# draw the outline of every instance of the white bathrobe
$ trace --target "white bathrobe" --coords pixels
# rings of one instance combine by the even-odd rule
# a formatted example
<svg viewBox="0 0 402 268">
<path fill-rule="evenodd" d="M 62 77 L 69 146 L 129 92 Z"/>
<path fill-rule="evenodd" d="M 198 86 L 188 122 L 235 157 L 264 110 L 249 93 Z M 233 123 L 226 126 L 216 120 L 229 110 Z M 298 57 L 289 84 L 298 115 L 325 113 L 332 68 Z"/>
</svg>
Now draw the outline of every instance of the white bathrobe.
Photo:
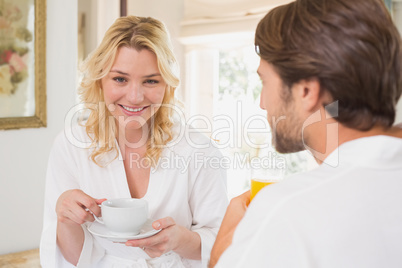
<svg viewBox="0 0 402 268">
<path fill-rule="evenodd" d="M 174 138 L 164 150 L 157 166 L 151 169 L 148 190 L 143 199 L 147 200 L 149 205 L 149 218 L 155 220 L 169 216 L 173 218 L 176 223 L 198 233 L 201 237 L 202 251 L 202 261 L 195 261 L 182 258 L 174 252 L 170 252 L 158 258 L 151 259 L 141 248 L 128 247 L 91 234 L 87 229 L 88 223 L 82 225 L 85 235 L 85 241 L 77 267 L 207 267 L 211 249 L 228 203 L 226 191 L 226 172 L 222 166 L 222 156 L 209 139 L 189 128 L 176 125 L 174 129 Z M 131 198 L 121 155 L 105 167 L 99 167 L 89 158 L 90 152 L 87 148 L 89 140 L 84 127 L 79 126 L 64 131 L 56 139 L 50 156 L 47 175 L 45 203 L 44 222 L 40 248 L 41 264 L 43 268 L 50 268 L 75 267 L 64 259 L 56 244 L 56 233 L 57 217 L 55 211 L 56 200 L 64 191 L 71 189 L 80 189 L 94 198 Z M 139 164 L 134 156 L 130 161 L 134 164 Z M 109 154 L 111 160 L 115 155 Z"/>
</svg>

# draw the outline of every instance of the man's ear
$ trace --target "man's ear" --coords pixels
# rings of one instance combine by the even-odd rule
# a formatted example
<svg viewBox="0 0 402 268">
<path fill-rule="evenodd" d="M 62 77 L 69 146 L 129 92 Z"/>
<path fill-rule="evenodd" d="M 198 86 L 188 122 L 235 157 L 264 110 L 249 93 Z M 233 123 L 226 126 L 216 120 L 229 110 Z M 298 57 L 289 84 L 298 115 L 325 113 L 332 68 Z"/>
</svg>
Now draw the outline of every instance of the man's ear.
<svg viewBox="0 0 402 268">
<path fill-rule="evenodd" d="M 316 110 L 321 104 L 321 99 L 320 101 L 321 94 L 320 85 L 317 79 L 309 79 L 307 80 L 302 80 L 298 82 L 298 83 L 294 85 L 294 93 L 299 100 L 302 108 L 304 111 L 309 112 Z"/>
</svg>

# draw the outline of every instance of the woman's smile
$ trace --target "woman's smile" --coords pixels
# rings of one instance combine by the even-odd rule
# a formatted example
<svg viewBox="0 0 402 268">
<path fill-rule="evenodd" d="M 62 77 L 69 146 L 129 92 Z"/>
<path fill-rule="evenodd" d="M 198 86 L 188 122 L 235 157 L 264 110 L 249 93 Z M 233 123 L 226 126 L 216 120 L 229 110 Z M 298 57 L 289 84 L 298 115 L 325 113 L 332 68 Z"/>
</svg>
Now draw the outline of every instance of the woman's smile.
<svg viewBox="0 0 402 268">
<path fill-rule="evenodd" d="M 119 105 L 126 114 L 131 115 L 140 115 L 142 111 L 143 111 L 149 107 L 150 106 L 138 107 L 131 107 L 123 105 Z"/>
</svg>

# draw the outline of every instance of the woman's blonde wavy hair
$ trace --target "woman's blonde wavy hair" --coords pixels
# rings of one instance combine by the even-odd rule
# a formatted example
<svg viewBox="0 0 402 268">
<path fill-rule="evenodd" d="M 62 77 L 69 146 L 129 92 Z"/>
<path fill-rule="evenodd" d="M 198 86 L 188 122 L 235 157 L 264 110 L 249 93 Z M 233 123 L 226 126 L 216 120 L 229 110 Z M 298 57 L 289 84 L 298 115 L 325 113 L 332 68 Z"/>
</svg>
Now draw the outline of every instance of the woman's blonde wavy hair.
<svg viewBox="0 0 402 268">
<path fill-rule="evenodd" d="M 90 146 L 92 150 L 90 158 L 99 166 L 106 166 L 101 160 L 107 153 L 115 151 L 116 155 L 114 159 L 118 158 L 118 151 L 116 141 L 116 125 L 115 120 L 105 105 L 103 95 L 101 88 L 101 79 L 107 75 L 111 68 L 114 62 L 118 48 L 123 47 L 133 48 L 137 50 L 147 49 L 156 55 L 158 67 L 162 77 L 166 84 L 166 89 L 162 104 L 152 119 L 152 124 L 147 142 L 146 157 L 154 167 L 162 152 L 164 146 L 172 139 L 173 113 L 172 107 L 175 103 L 174 91 L 179 86 L 178 69 L 178 65 L 173 52 L 169 35 L 163 23 L 155 19 L 148 17 L 127 16 L 118 18 L 108 30 L 98 48 L 88 56 L 81 68 L 83 76 L 79 91 L 81 99 L 85 106 L 90 112 L 88 119 L 85 123 L 86 131 L 92 142 Z"/>
</svg>

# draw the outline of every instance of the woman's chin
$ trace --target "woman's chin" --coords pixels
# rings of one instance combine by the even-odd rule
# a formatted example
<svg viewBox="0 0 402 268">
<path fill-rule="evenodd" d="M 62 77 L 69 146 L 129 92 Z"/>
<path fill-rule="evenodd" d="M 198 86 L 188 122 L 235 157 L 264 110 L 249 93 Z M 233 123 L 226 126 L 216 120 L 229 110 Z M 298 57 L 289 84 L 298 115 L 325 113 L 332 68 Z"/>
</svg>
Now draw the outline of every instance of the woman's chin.
<svg viewBox="0 0 402 268">
<path fill-rule="evenodd" d="M 148 133 L 149 131 L 149 127 L 147 123 L 146 122 L 144 123 L 136 121 L 132 121 L 132 122 L 125 123 L 124 125 L 120 125 L 121 129 L 123 128 L 126 131 L 138 131 L 142 130 L 144 133 Z"/>
</svg>

